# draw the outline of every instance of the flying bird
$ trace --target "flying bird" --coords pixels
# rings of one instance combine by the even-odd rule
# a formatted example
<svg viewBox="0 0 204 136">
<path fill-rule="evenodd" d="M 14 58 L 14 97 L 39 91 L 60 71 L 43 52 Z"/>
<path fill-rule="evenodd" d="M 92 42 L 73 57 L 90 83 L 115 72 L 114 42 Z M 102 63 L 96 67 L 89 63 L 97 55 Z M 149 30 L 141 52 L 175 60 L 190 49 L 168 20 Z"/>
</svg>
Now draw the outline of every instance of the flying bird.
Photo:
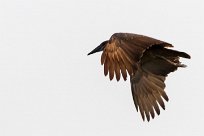
<svg viewBox="0 0 204 136">
<path fill-rule="evenodd" d="M 134 103 L 137 111 L 139 110 L 143 120 L 149 121 L 155 117 L 155 111 L 159 116 L 160 112 L 159 104 L 165 111 L 164 100 L 168 101 L 169 99 L 167 95 L 164 90 L 165 88 L 165 79 L 170 72 L 174 72 L 179 67 L 186 67 L 186 65 L 182 64 L 179 60 L 180 57 L 190 59 L 190 57 L 187 53 L 169 49 L 169 47 L 173 47 L 172 45 L 166 42 L 162 41 L 146 36 L 136 34 L 128 33 L 114 33 L 110 38 L 110 39 L 103 42 L 91 52 L 87 54 L 89 55 L 98 52 L 103 51 L 101 57 L 101 64 L 104 65 L 104 75 L 106 76 L 109 74 L 110 81 L 115 77 L 118 82 L 122 78 L 125 80 L 127 80 L 128 73 L 130 77 L 131 89 Z"/>
</svg>

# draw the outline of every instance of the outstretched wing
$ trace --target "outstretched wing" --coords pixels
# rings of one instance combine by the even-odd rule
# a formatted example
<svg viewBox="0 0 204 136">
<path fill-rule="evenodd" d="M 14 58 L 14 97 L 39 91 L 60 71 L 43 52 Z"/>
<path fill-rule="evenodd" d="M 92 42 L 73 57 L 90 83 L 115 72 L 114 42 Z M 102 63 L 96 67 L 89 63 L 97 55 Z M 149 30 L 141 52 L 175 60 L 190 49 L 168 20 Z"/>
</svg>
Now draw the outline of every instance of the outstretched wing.
<svg viewBox="0 0 204 136">
<path fill-rule="evenodd" d="M 138 107 L 139 109 L 143 120 L 145 120 L 145 115 L 148 121 L 150 120 L 150 114 L 153 119 L 155 116 L 154 110 L 159 116 L 160 112 L 159 105 L 164 109 L 165 109 L 165 105 L 163 101 L 164 98 L 167 102 L 168 101 L 168 97 L 164 91 L 165 85 L 164 80 L 165 82 L 165 77 L 163 76 L 156 75 L 142 71 L 140 68 L 136 73 L 135 75 L 131 76 L 131 87 L 134 103 L 136 107 L 136 108 L 138 112 Z M 162 98 L 163 96 L 163 100 Z"/>
<path fill-rule="evenodd" d="M 125 33 L 116 33 L 111 36 L 111 37 L 104 49 L 101 58 L 101 64 L 104 64 L 104 71 L 105 77 L 109 72 L 109 77 L 111 81 L 114 77 L 115 74 L 117 81 L 120 80 L 121 74 L 122 74 L 124 80 L 128 79 L 127 78 L 127 72 L 131 75 L 135 73 L 137 70 L 137 65 L 146 49 L 150 48 L 151 46 L 156 45 L 164 47 L 172 47 L 172 45 L 162 41 L 158 40 L 145 36 L 135 34 Z"/>
<path fill-rule="evenodd" d="M 186 53 L 168 49 L 164 48 L 153 47 L 145 51 L 138 66 L 138 69 L 135 74 L 131 75 L 131 87 L 133 98 L 137 110 L 137 112 L 139 107 L 139 110 L 144 121 L 145 119 L 145 115 L 148 122 L 150 119 L 150 115 L 153 119 L 155 116 L 154 112 L 155 110 L 158 115 L 160 114 L 160 110 L 158 104 L 165 110 L 165 106 L 163 100 L 164 98 L 167 102 L 168 101 L 168 97 L 164 91 L 165 85 L 164 80 L 165 82 L 165 77 L 171 72 L 175 71 L 178 67 L 185 67 L 185 65 L 181 64 L 179 60 L 179 57 L 190 58 L 190 56 Z"/>
</svg>

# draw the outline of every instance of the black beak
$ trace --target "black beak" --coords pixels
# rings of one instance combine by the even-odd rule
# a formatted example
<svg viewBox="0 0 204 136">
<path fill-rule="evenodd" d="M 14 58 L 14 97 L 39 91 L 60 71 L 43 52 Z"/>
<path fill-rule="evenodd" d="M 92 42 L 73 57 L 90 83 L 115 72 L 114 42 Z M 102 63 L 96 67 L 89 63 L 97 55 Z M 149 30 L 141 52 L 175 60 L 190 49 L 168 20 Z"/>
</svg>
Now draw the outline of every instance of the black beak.
<svg viewBox="0 0 204 136">
<path fill-rule="evenodd" d="M 103 51 L 103 50 L 106 45 L 106 43 L 109 41 L 105 41 L 102 43 L 97 47 L 89 53 L 87 54 L 89 55 L 93 54 L 97 52 Z"/>
</svg>

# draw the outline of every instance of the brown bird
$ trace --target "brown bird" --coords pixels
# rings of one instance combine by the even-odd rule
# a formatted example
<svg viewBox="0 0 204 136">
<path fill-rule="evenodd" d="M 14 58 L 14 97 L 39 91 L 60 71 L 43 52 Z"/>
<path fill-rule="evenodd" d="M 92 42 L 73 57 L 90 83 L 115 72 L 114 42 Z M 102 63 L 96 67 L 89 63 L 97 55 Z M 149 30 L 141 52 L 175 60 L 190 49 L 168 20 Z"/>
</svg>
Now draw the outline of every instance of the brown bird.
<svg viewBox="0 0 204 136">
<path fill-rule="evenodd" d="M 131 88 L 134 102 L 137 112 L 139 108 L 143 120 L 145 120 L 145 115 L 148 122 L 150 119 L 150 115 L 153 119 L 155 116 L 155 111 L 159 116 L 160 110 L 158 104 L 165 110 L 165 105 L 163 99 L 167 101 L 169 100 L 164 90 L 165 86 L 165 79 L 169 73 L 175 71 L 179 67 L 187 67 L 179 61 L 179 57 L 187 58 L 190 59 L 190 57 L 187 53 L 169 49 L 166 47 L 173 47 L 172 45 L 166 42 L 162 41 L 149 37 L 141 35 L 129 33 L 114 33 L 109 40 L 103 42 L 87 55 L 89 55 L 101 51 L 103 51 L 101 58 L 101 64 L 104 65 L 104 75 L 109 75 L 110 81 L 115 77 L 118 82 L 122 76 L 125 81 L 127 78 L 127 71 L 130 76 Z"/>
</svg>

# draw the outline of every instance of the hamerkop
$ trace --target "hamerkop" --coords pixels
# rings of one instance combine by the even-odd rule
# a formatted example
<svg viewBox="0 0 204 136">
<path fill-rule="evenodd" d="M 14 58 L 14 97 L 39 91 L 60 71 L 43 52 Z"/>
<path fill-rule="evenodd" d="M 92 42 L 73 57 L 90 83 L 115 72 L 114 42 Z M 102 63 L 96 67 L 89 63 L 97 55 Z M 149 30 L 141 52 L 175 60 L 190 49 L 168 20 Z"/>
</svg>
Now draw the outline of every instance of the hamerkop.
<svg viewBox="0 0 204 136">
<path fill-rule="evenodd" d="M 115 77 L 118 82 L 122 76 L 125 81 L 127 78 L 127 71 L 130 77 L 132 95 L 137 112 L 139 108 L 143 120 L 147 119 L 147 121 L 150 121 L 150 115 L 153 119 L 155 116 L 155 111 L 159 116 L 160 112 L 159 105 L 165 110 L 165 105 L 163 99 L 167 101 L 170 100 L 164 90 L 165 86 L 165 79 L 169 73 L 175 71 L 179 67 L 187 67 L 179 61 L 180 56 L 181 57 L 190 59 L 190 57 L 187 53 L 174 50 L 167 48 L 169 47 L 173 47 L 172 45 L 166 42 L 162 41 L 146 36 L 136 34 L 128 33 L 114 33 L 109 40 L 103 42 L 87 55 L 89 55 L 98 52 L 103 51 L 101 57 L 101 64 L 104 65 L 104 75 L 109 75 L 110 81 Z"/>
</svg>

